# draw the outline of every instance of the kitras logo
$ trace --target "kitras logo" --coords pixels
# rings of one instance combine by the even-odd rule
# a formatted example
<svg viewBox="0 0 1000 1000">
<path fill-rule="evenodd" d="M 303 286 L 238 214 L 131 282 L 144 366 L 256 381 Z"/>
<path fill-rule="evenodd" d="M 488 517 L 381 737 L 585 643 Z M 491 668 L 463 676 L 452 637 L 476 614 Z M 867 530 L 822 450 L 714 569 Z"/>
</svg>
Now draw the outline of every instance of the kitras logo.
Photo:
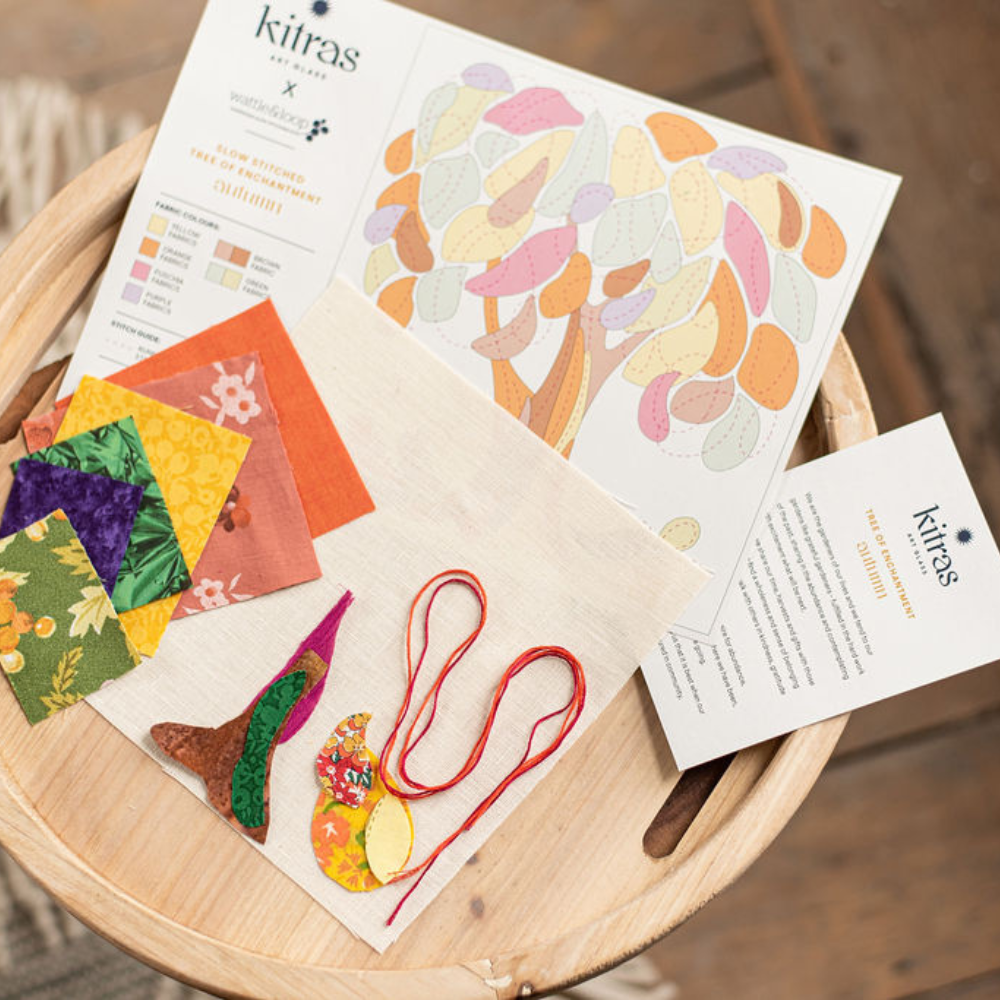
<svg viewBox="0 0 1000 1000">
<path fill-rule="evenodd" d="M 917 531 L 926 551 L 931 558 L 931 563 L 940 585 L 946 587 L 959 582 L 958 572 L 953 566 L 953 560 L 946 543 L 947 538 L 946 531 L 948 525 L 941 518 L 939 505 L 935 505 L 912 515 L 917 522 Z M 961 545 L 968 545 L 973 539 L 973 532 L 967 528 L 961 528 L 955 534 L 955 540 Z"/>
<path fill-rule="evenodd" d="M 326 65 L 348 72 L 353 72 L 357 69 L 360 56 L 358 48 L 344 47 L 337 41 L 312 32 L 291 13 L 284 19 L 280 16 L 272 16 L 272 6 L 265 3 L 256 32 L 256 37 L 272 45 L 304 58 L 311 57 Z M 323 10 L 324 15 L 329 9 L 327 5 Z"/>
</svg>

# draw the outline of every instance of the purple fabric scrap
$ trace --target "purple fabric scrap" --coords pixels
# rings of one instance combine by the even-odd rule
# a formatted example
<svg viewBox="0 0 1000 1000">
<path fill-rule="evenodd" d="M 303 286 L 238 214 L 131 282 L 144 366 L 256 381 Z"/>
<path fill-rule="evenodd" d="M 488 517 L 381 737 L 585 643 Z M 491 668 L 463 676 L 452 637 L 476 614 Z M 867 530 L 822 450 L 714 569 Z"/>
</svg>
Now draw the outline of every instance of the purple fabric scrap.
<svg viewBox="0 0 1000 1000">
<path fill-rule="evenodd" d="M 337 633 L 344 615 L 353 601 L 353 594 L 348 590 L 316 627 L 302 642 L 284 667 L 255 697 L 251 704 L 255 704 L 260 698 L 278 679 L 291 671 L 299 657 L 307 650 L 311 650 L 328 664 L 328 669 L 305 697 L 295 705 L 280 738 L 280 743 L 290 740 L 306 723 L 315 709 L 323 693 L 331 664 Z"/>
<path fill-rule="evenodd" d="M 18 464 L 8 502 L 0 522 L 0 538 L 16 533 L 60 508 L 67 515 L 106 591 L 111 594 L 117 579 L 144 491 L 143 487 L 107 477 L 24 458 Z"/>
</svg>

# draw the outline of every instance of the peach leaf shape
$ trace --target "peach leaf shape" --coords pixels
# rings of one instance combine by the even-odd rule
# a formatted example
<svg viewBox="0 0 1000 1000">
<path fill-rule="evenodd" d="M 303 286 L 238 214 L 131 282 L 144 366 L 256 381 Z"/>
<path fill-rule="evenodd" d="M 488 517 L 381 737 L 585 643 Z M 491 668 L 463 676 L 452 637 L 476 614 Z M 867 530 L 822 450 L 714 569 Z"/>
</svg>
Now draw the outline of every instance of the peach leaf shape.
<svg viewBox="0 0 1000 1000">
<path fill-rule="evenodd" d="M 719 381 L 708 381 L 695 378 L 680 387 L 671 400 L 670 409 L 672 416 L 687 423 L 700 424 L 711 423 L 718 419 L 729 409 L 735 394 L 735 386 L 732 376 Z"/>
<path fill-rule="evenodd" d="M 537 318 L 534 295 L 530 295 L 512 320 L 496 331 L 474 340 L 471 345 L 472 349 L 481 355 L 494 361 L 506 361 L 518 355 L 528 347 L 534 338 L 537 327 Z"/>
</svg>

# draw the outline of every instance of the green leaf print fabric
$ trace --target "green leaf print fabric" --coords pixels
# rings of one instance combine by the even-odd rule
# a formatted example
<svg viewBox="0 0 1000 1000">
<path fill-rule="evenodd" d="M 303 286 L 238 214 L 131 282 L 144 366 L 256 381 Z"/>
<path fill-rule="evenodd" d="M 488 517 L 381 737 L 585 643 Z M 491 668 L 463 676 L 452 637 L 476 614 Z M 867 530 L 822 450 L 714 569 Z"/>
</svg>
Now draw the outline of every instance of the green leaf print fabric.
<svg viewBox="0 0 1000 1000">
<path fill-rule="evenodd" d="M 141 659 L 123 629 L 109 598 L 74 529 L 60 510 L 16 533 L 0 540 L 0 664 L 32 725 L 72 705 L 110 680 L 129 672 Z"/>
<path fill-rule="evenodd" d="M 128 611 L 180 592 L 191 586 L 191 580 L 163 494 L 150 466 L 140 435 L 133 419 L 129 417 L 77 435 L 33 453 L 32 459 L 114 478 L 145 488 L 125 555 L 112 595 L 112 603 L 118 612 Z"/>
</svg>

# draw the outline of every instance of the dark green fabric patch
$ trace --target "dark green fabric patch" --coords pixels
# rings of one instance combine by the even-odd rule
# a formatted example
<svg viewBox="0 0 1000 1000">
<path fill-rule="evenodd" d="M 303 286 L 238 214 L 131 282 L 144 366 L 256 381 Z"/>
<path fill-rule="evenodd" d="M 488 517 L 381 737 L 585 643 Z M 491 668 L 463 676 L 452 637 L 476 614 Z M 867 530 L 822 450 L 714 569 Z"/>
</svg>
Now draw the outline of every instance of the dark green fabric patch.
<svg viewBox="0 0 1000 1000">
<path fill-rule="evenodd" d="M 247 828 L 257 828 L 265 823 L 265 791 L 267 776 L 267 763 L 271 745 L 276 738 L 289 712 L 301 694 L 307 678 L 306 672 L 299 670 L 285 675 L 270 686 L 257 703 L 248 728 L 243 753 L 232 773 L 232 808 L 237 819 Z"/>
</svg>

